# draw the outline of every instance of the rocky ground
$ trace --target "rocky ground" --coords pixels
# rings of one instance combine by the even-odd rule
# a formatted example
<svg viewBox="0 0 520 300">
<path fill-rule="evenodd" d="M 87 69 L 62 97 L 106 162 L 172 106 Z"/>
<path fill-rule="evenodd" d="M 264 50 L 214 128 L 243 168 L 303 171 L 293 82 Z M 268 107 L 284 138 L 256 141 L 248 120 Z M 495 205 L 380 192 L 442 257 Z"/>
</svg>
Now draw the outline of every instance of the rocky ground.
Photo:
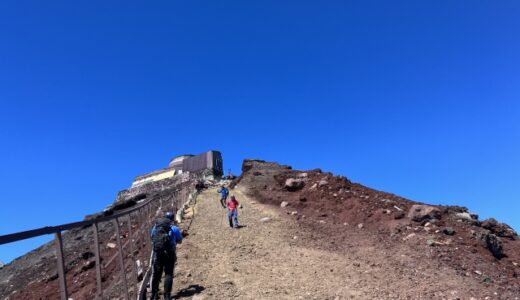
<svg viewBox="0 0 520 300">
<path fill-rule="evenodd" d="M 341 264 L 331 272 L 341 284 L 332 290 L 341 292 L 342 288 L 360 293 L 353 296 L 362 299 L 507 299 L 518 299 L 520 294 L 520 244 L 514 231 L 508 226 L 492 219 L 482 221 L 462 207 L 448 207 L 424 205 L 390 194 L 374 190 L 351 182 L 344 177 L 313 170 L 305 172 L 293 170 L 289 167 L 260 161 L 246 160 L 243 166 L 243 174 L 234 184 L 255 202 L 267 204 L 278 213 L 285 223 L 281 228 L 285 238 L 277 243 L 294 243 L 306 249 L 336 256 Z M 297 281 L 297 285 L 318 285 L 321 281 Z M 340 298 L 352 297 L 347 293 L 340 294 Z M 326 269 L 326 265 L 317 265 L 316 269 Z M 297 236 L 297 240 L 291 240 L 290 236 Z M 321 300 L 320 294 L 312 294 Z M 334 278 L 326 281 L 335 282 Z M 325 293 L 322 298 L 330 296 Z"/>
<path fill-rule="evenodd" d="M 243 175 L 231 183 L 231 189 L 243 206 L 238 215 L 243 227 L 239 229 L 229 228 L 225 210 L 218 203 L 217 185 L 209 186 L 199 194 L 180 227 L 189 231 L 189 235 L 178 249 L 178 264 L 175 271 L 174 294 L 177 299 L 459 299 L 520 299 L 520 245 L 517 234 L 508 226 L 491 219 L 482 221 L 462 207 L 425 205 L 350 182 L 347 178 L 318 170 L 296 171 L 287 166 L 255 160 L 245 160 L 243 167 Z M 57 299 L 57 283 L 52 244 L 47 244 L 0 269 L 0 295 L 8 295 L 10 299 Z M 95 277 L 93 273 L 91 238 L 89 231 L 79 230 L 67 233 L 64 238 L 67 242 L 68 277 L 73 299 L 92 299 L 95 288 Z M 114 252 L 108 245 L 115 237 L 110 227 L 101 230 L 104 262 L 107 266 L 104 282 L 114 288 L 105 295 L 115 300 L 119 294 L 117 265 L 108 263 Z"/>
</svg>

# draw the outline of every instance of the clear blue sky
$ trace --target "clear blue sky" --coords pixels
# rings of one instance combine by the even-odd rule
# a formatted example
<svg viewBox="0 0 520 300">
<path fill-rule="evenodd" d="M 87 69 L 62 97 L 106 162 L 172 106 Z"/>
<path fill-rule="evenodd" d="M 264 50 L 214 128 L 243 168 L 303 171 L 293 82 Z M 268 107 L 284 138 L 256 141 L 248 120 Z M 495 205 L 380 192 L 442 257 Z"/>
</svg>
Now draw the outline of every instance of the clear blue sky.
<svg viewBox="0 0 520 300">
<path fill-rule="evenodd" d="M 520 132 L 520 7 L 519 1 L 151 1 L 15 1 L 0 2 L 0 198 L 0 234 L 75 221 L 112 203 L 118 191 L 130 186 L 133 177 L 165 166 L 174 154 L 198 153 L 211 149 L 222 150 L 226 167 L 238 173 L 243 158 L 274 160 L 302 169 L 320 167 L 369 186 L 427 203 L 464 205 L 485 218 L 494 216 L 519 230 Z M 34 247 L 45 238 L 0 248 L 0 260 L 7 261 Z"/>
</svg>

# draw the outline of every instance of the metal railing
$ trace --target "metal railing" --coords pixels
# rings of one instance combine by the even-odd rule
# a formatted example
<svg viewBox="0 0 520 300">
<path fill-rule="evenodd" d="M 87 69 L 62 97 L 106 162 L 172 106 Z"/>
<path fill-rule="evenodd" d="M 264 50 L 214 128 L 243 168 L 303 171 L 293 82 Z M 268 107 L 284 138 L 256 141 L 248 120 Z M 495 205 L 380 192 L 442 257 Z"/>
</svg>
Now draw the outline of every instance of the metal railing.
<svg viewBox="0 0 520 300">
<path fill-rule="evenodd" d="M 183 182 L 176 187 L 168 197 L 159 197 L 147 199 L 127 209 L 117 211 L 112 215 L 100 217 L 94 219 L 54 226 L 47 227 L 0 236 L 0 245 L 19 241 L 48 234 L 55 234 L 55 247 L 60 299 L 67 300 L 69 295 L 68 291 L 65 264 L 64 242 L 62 232 L 73 229 L 81 228 L 85 230 L 90 226 L 93 234 L 96 281 L 96 299 L 103 299 L 102 272 L 99 227 L 100 223 L 112 222 L 116 237 L 116 252 L 104 265 L 104 269 L 117 259 L 123 287 L 124 287 L 123 296 L 128 300 L 130 299 L 129 284 L 127 276 L 128 260 L 125 262 L 124 250 L 129 248 L 128 255 L 131 259 L 130 272 L 134 274 L 132 282 L 133 290 L 137 291 L 137 286 L 139 282 L 146 279 L 146 275 L 140 280 L 138 266 L 136 265 L 134 248 L 137 241 L 142 245 L 140 253 L 142 257 L 146 258 L 151 252 L 150 230 L 159 209 L 163 211 L 170 210 L 175 213 L 189 200 L 190 188 L 189 182 Z M 126 224 L 127 241 L 123 244 L 121 238 L 121 223 L 124 224 L 124 219 L 127 219 Z M 132 221 L 136 223 L 135 230 L 132 230 Z M 141 298 L 136 291 L 136 298 Z M 144 265 L 146 259 L 142 259 Z"/>
</svg>

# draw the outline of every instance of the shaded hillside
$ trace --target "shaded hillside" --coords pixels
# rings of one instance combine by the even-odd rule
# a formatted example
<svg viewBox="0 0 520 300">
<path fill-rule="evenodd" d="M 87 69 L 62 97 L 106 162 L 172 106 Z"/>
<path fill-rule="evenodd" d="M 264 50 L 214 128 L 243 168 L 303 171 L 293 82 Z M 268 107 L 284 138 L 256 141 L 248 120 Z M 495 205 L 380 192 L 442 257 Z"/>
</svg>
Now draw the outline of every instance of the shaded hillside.
<svg viewBox="0 0 520 300">
<path fill-rule="evenodd" d="M 0 299 L 59 299 L 59 288 L 55 249 L 55 242 L 52 241 L 14 260 L 0 269 Z M 67 231 L 63 232 L 64 260 L 69 296 L 73 299 L 94 299 L 96 294 L 95 252 L 92 226 Z M 174 199 L 178 199 L 182 196 L 176 194 L 182 187 L 186 190 L 185 199 L 200 179 L 197 174 L 187 176 L 178 176 L 173 178 L 147 184 L 121 191 L 114 202 L 102 212 L 87 216 L 85 219 L 93 219 L 111 215 L 134 206 L 143 201 L 162 203 L 165 207 L 158 206 L 158 211 L 169 210 L 173 209 Z M 102 282 L 104 296 L 113 299 L 121 296 L 123 286 L 117 256 L 117 238 L 113 221 L 99 223 L 99 235 Z M 149 252 L 146 246 L 147 240 L 137 238 L 142 231 L 147 238 L 151 223 L 139 227 L 138 218 L 134 215 L 131 220 L 127 216 L 119 218 L 120 230 L 120 236 L 128 281 L 135 282 L 135 265 L 138 261 L 145 269 L 148 265 Z M 132 296 L 136 296 L 137 284 L 128 284 Z M 134 234 L 134 239 L 129 236 L 129 226 Z M 154 220 L 144 220 L 148 223 Z"/>
</svg>

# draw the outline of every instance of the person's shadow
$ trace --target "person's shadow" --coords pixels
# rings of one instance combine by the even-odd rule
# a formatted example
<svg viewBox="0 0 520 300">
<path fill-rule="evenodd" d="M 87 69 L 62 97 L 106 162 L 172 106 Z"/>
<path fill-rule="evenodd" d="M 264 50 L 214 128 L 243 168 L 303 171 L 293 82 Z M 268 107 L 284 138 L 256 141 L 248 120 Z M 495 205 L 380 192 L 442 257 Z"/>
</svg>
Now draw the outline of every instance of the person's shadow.
<svg viewBox="0 0 520 300">
<path fill-rule="evenodd" d="M 180 290 L 172 297 L 175 299 L 179 299 L 184 298 L 191 297 L 202 292 L 202 291 L 206 289 L 202 286 L 197 284 L 193 285 L 191 285 L 188 287 Z"/>
</svg>

